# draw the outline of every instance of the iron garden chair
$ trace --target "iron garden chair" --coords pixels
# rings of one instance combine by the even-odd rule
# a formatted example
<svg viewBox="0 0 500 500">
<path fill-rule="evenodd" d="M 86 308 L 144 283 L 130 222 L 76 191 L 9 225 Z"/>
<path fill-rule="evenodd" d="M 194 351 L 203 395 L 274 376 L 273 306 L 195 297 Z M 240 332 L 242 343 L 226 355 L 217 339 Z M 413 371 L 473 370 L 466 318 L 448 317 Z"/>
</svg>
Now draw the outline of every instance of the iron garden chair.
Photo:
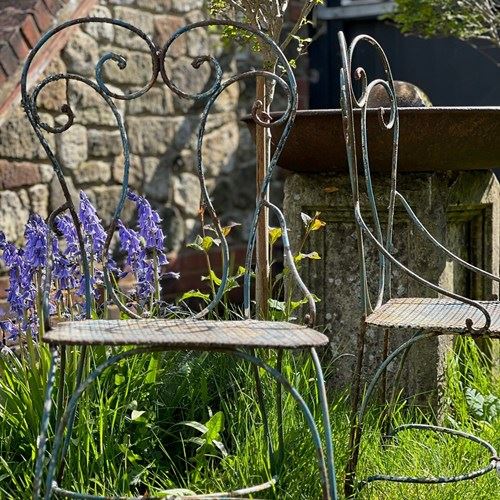
<svg viewBox="0 0 500 500">
<path fill-rule="evenodd" d="M 450 251 L 435 239 L 417 217 L 407 201 L 397 190 L 399 119 L 395 88 L 389 62 L 382 48 L 372 37 L 365 35 L 356 36 L 348 48 L 343 32 L 338 32 L 342 61 L 340 76 L 342 114 L 357 233 L 364 326 L 360 330 L 359 347 L 352 403 L 358 419 L 358 424 L 351 436 L 351 459 L 347 470 L 346 495 L 350 495 L 355 491 L 354 480 L 362 429 L 362 422 L 367 403 L 377 382 L 383 374 L 389 363 L 415 343 L 434 336 L 444 334 L 479 337 L 500 338 L 500 301 L 475 301 L 451 292 L 425 279 L 400 262 L 393 253 L 393 228 L 396 203 L 401 203 L 411 221 L 426 238 L 449 258 L 471 271 L 500 283 L 500 277 L 471 265 Z M 373 189 L 369 159 L 369 145 L 367 127 L 367 112 L 370 95 L 377 86 L 383 87 L 390 101 L 390 110 L 379 109 L 381 127 L 392 132 L 392 157 L 389 200 L 387 212 L 387 226 L 384 234 L 381 226 L 379 210 Z M 382 327 L 386 329 L 409 328 L 417 333 L 392 352 L 380 365 L 361 399 L 361 375 L 366 326 Z M 500 461 L 494 448 L 488 443 L 472 435 L 437 426 L 410 424 L 392 430 L 391 436 L 408 429 L 421 429 L 449 434 L 469 439 L 484 446 L 491 455 L 490 463 L 482 469 L 461 475 L 449 477 L 402 477 L 386 475 L 372 476 L 358 483 L 358 488 L 368 483 L 381 480 L 414 483 L 448 483 L 474 478 L 500 467 Z M 391 298 L 391 265 L 410 277 L 440 294 L 440 298 Z M 363 43 L 372 46 L 384 69 L 384 78 L 369 80 L 363 68 L 352 69 L 353 55 L 357 47 Z M 365 241 L 376 246 L 379 254 L 378 286 L 375 300 L 372 304 L 368 286 Z M 365 221 L 360 206 L 361 191 L 356 144 L 356 121 L 354 117 L 355 108 L 360 115 L 360 127 L 362 167 L 366 188 L 363 193 L 367 195 L 371 214 L 370 225 Z M 353 90 L 352 78 L 360 80 L 361 90 L 359 95 Z"/>
<path fill-rule="evenodd" d="M 103 372 L 122 359 L 145 353 L 174 350 L 216 351 L 226 353 L 263 369 L 291 394 L 303 412 L 316 449 L 324 499 L 336 499 L 336 492 L 333 453 L 324 380 L 316 348 L 327 344 L 327 337 L 311 328 L 315 314 L 314 300 L 296 270 L 288 242 L 284 217 L 277 207 L 265 201 L 265 194 L 275 165 L 286 140 L 295 117 L 297 102 L 296 82 L 289 63 L 277 45 L 265 34 L 245 24 L 214 20 L 193 23 L 177 31 L 161 49 L 145 33 L 124 21 L 105 18 L 82 18 L 63 23 L 45 34 L 29 55 L 22 73 L 22 103 L 29 120 L 55 171 L 65 197 L 66 202 L 49 216 L 49 224 L 52 228 L 57 215 L 69 211 L 79 238 L 83 272 L 85 277 L 86 320 L 51 325 L 49 319 L 50 263 L 47 268 L 44 286 L 45 332 L 43 341 L 50 344 L 51 360 L 36 462 L 33 497 L 48 499 L 54 496 L 72 498 L 102 498 L 69 491 L 63 488 L 56 478 L 68 450 L 79 397 Z M 53 127 L 42 122 L 37 110 L 37 97 L 49 83 L 57 81 L 77 81 L 92 88 L 111 109 L 120 132 L 124 157 L 123 181 L 120 198 L 108 229 L 103 254 L 106 261 L 112 238 L 126 198 L 129 172 L 129 148 L 125 126 L 113 100 L 131 100 L 144 96 L 157 80 L 159 74 L 171 91 L 183 98 L 204 102 L 197 138 L 196 165 L 202 192 L 202 207 L 212 220 L 220 240 L 223 265 L 222 282 L 212 302 L 189 319 L 143 319 L 121 302 L 111 284 L 110 271 L 104 262 L 104 280 L 109 295 L 122 312 L 130 318 L 126 320 L 91 320 L 90 304 L 91 284 L 88 262 L 83 242 L 81 225 L 58 160 L 43 133 L 63 133 L 73 125 L 74 113 L 67 103 L 61 110 L 68 117 L 65 124 Z M 240 321 L 215 321 L 204 318 L 216 307 L 222 297 L 228 277 L 229 249 L 205 183 L 202 149 L 205 128 L 210 110 L 221 93 L 229 86 L 257 76 L 272 80 L 287 94 L 288 108 L 277 124 L 284 124 L 284 132 L 278 143 L 256 203 L 246 256 L 246 272 L 244 278 L 244 296 L 245 318 Z M 33 59 L 48 40 L 61 31 L 85 23 L 108 23 L 130 31 L 142 39 L 148 48 L 152 63 L 152 74 L 148 83 L 141 89 L 127 95 L 115 94 L 104 82 L 102 72 L 105 64 L 116 64 L 123 69 L 127 62 L 122 56 L 107 52 L 95 65 L 95 81 L 75 74 L 56 74 L 48 76 L 28 92 L 28 73 Z M 254 70 L 242 73 L 223 81 L 221 65 L 213 56 L 201 55 L 193 60 L 192 67 L 197 68 L 203 63 L 211 65 L 215 78 L 209 89 L 196 94 L 186 93 L 173 83 L 165 66 L 165 57 L 174 41 L 188 32 L 211 26 L 231 26 L 254 36 L 272 50 L 284 72 L 283 78 L 266 71 Z M 283 322 L 251 320 L 250 277 L 258 215 L 265 204 L 276 213 L 283 230 L 284 254 L 285 261 L 298 285 L 309 300 L 309 327 Z M 253 352 L 255 348 L 286 349 L 309 349 L 315 366 L 325 437 L 324 444 L 312 415 L 304 400 L 277 369 L 268 365 Z M 55 433 L 51 448 L 50 459 L 45 468 L 49 423 L 54 421 L 52 395 L 55 388 L 56 368 L 61 368 L 61 381 L 64 376 L 64 358 L 68 345 L 81 346 L 77 385 L 66 406 L 56 417 Z M 85 359 L 91 346 L 127 346 L 132 348 L 112 355 L 89 374 L 84 373 Z M 206 495 L 228 498 L 254 493 L 272 485 L 271 482 L 230 493 Z M 253 118 L 262 127 L 272 126 L 260 114 L 258 101 L 253 110 Z"/>
</svg>

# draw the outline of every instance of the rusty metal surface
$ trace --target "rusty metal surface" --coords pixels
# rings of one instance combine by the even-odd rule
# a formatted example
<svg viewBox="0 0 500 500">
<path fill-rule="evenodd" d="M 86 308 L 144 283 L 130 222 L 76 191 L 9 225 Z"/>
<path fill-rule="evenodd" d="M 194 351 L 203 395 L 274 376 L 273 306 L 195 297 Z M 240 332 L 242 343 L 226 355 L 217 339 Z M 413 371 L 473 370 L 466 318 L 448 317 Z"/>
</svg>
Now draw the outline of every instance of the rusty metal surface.
<svg viewBox="0 0 500 500">
<path fill-rule="evenodd" d="M 328 337 L 310 328 L 285 322 L 247 320 L 235 321 L 201 320 L 186 319 L 132 319 L 128 320 L 94 320 L 62 322 L 46 333 L 44 340 L 51 343 L 78 345 L 121 345 L 164 346 L 168 348 L 204 349 L 238 347 L 301 348 L 323 346 L 328 343 Z"/>
<path fill-rule="evenodd" d="M 463 333 L 467 330 L 465 321 L 470 318 L 475 326 L 480 327 L 484 322 L 484 317 L 478 309 L 459 301 L 446 298 L 397 298 L 390 300 L 367 317 L 366 323 L 373 325 L 389 328 L 406 328 L 432 330 L 440 331 L 444 333 Z M 489 330 L 490 337 L 500 337 L 500 302 L 477 301 L 490 313 L 491 323 Z"/>
<path fill-rule="evenodd" d="M 413 172 L 486 169 L 500 167 L 500 107 L 438 107 L 406 108 L 402 107 L 398 109 L 400 120 L 399 155 L 398 168 L 399 172 Z M 296 172 L 316 173 L 338 171 L 347 173 L 347 161 L 342 124 L 341 110 L 337 109 L 325 110 L 298 111 L 290 136 L 278 163 L 280 167 Z M 377 109 L 370 109 L 367 114 L 370 162 L 371 171 L 389 172 L 391 167 L 392 134 L 380 128 Z M 244 119 L 254 135 L 255 126 L 249 117 Z M 358 154 L 361 155 L 359 127 L 357 126 L 357 136 Z M 355 122 L 359 125 L 360 110 L 354 109 Z M 278 138 L 281 132 L 278 126 L 271 132 Z"/>
</svg>

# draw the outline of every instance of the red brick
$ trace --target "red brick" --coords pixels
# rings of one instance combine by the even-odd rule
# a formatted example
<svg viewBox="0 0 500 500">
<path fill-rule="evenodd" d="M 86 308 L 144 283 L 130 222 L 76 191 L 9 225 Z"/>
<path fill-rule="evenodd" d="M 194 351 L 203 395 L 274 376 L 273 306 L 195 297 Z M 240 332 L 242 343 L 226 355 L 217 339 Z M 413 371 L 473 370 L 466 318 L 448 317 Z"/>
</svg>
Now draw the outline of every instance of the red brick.
<svg viewBox="0 0 500 500">
<path fill-rule="evenodd" d="M 24 186 L 30 186 L 41 182 L 41 179 L 38 165 L 27 162 L 23 162 L 15 163 L 4 160 L 0 160 L 0 189 L 13 189 Z"/>
<path fill-rule="evenodd" d="M 292 1 L 288 10 L 287 15 L 290 21 L 294 22 L 294 23 L 299 20 L 302 9 L 302 4 L 300 3 L 302 2 Z"/>
<path fill-rule="evenodd" d="M 34 17 L 39 30 L 43 32 L 50 28 L 54 22 L 54 18 L 43 2 L 39 0 L 35 6 L 33 10 Z"/>
<path fill-rule="evenodd" d="M 61 2 L 57 0 L 43 0 L 43 2 L 52 15 L 55 16 L 60 8 L 61 8 Z"/>
<path fill-rule="evenodd" d="M 8 44 L 4 43 L 0 45 L 0 58 L 1 64 L 4 70 L 9 76 L 15 72 L 19 64 L 19 61 L 14 52 L 12 48 Z"/>
<path fill-rule="evenodd" d="M 22 33 L 31 47 L 34 47 L 40 38 L 41 34 L 34 20 L 33 15 L 29 14 L 22 23 L 21 28 Z"/>
<path fill-rule="evenodd" d="M 30 48 L 22 35 L 20 29 L 16 29 L 9 39 L 9 43 L 16 55 L 19 60 L 23 60 L 26 57 L 30 50 Z"/>
</svg>

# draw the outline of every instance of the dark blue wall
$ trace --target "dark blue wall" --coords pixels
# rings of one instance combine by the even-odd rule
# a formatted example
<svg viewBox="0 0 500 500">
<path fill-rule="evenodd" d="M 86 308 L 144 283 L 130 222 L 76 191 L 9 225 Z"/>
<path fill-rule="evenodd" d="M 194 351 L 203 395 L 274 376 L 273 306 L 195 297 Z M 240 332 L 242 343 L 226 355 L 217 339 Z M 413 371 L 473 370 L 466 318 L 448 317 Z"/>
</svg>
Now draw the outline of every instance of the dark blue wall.
<svg viewBox="0 0 500 500">
<path fill-rule="evenodd" d="M 475 49 L 467 43 L 453 39 L 436 39 L 426 40 L 411 36 L 404 36 L 388 21 L 369 20 L 329 21 L 326 34 L 317 39 L 309 48 L 312 76 L 310 104 L 311 108 L 339 108 L 339 90 L 338 77 L 340 65 L 339 49 L 337 39 L 337 31 L 343 29 L 348 43 L 354 36 L 363 33 L 373 36 L 383 47 L 389 59 L 394 78 L 411 82 L 422 88 L 428 95 L 435 106 L 500 106 L 500 49 L 484 49 L 487 55 Z M 369 78 L 382 73 L 373 48 L 366 46 L 366 50 L 362 49 L 354 64 L 361 64 L 369 73 Z"/>
</svg>

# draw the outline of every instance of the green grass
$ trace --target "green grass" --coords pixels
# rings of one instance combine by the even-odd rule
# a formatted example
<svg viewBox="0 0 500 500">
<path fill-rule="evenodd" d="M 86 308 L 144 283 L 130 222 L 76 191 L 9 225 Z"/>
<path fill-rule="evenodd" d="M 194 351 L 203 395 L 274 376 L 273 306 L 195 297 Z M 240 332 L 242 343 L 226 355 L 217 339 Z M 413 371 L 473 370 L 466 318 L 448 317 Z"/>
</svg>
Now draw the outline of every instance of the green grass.
<svg viewBox="0 0 500 500">
<path fill-rule="evenodd" d="M 266 481 L 271 475 L 261 416 L 256 399 L 255 385 L 250 366 L 223 354 L 170 353 L 131 358 L 108 370 L 82 398 L 69 452 L 63 486 L 100 495 L 158 493 L 183 488 L 199 493 L 234 489 Z M 32 353 L 21 358 L 4 354 L 0 355 L 0 499 L 29 498 L 38 428 L 48 363 L 48 350 L 33 346 Z M 397 442 L 381 447 L 381 406 L 373 405 L 368 412 L 359 467 L 359 478 L 376 473 L 404 475 L 443 475 L 460 473 L 485 466 L 489 461 L 488 453 L 477 445 L 466 440 L 419 431 L 401 433 Z M 495 406 L 500 400 L 500 385 L 487 375 L 484 360 L 472 342 L 465 338 L 448 362 L 443 424 L 474 433 L 500 447 L 500 409 Z M 258 498 L 315 499 L 320 497 L 319 479 L 313 447 L 302 416 L 291 397 L 284 395 L 286 455 L 276 489 L 259 494 Z M 500 481 L 493 472 L 481 478 L 452 485 L 420 486 L 382 482 L 369 485 L 359 495 L 359 499 L 499 499 Z M 341 490 L 350 424 L 347 397 L 342 394 L 330 394 L 330 409 L 334 439 L 338 482 Z M 284 373 L 306 398 L 319 422 L 320 418 L 312 361 L 302 354 L 286 354 L 284 361 Z M 393 425 L 414 421 L 424 422 L 429 418 L 399 401 L 393 416 Z M 276 443 L 275 385 L 262 373 L 272 430 Z M 213 431 L 224 445 L 226 456 L 202 432 L 184 423 L 194 421 L 210 427 L 216 419 L 219 426 Z M 73 383 L 76 356 L 73 352 L 68 359 L 68 383 Z M 102 348 L 94 350 L 90 364 L 104 360 L 107 351 Z M 272 364 L 275 354 L 263 353 Z M 223 414 L 223 424 L 217 412 Z"/>
</svg>

